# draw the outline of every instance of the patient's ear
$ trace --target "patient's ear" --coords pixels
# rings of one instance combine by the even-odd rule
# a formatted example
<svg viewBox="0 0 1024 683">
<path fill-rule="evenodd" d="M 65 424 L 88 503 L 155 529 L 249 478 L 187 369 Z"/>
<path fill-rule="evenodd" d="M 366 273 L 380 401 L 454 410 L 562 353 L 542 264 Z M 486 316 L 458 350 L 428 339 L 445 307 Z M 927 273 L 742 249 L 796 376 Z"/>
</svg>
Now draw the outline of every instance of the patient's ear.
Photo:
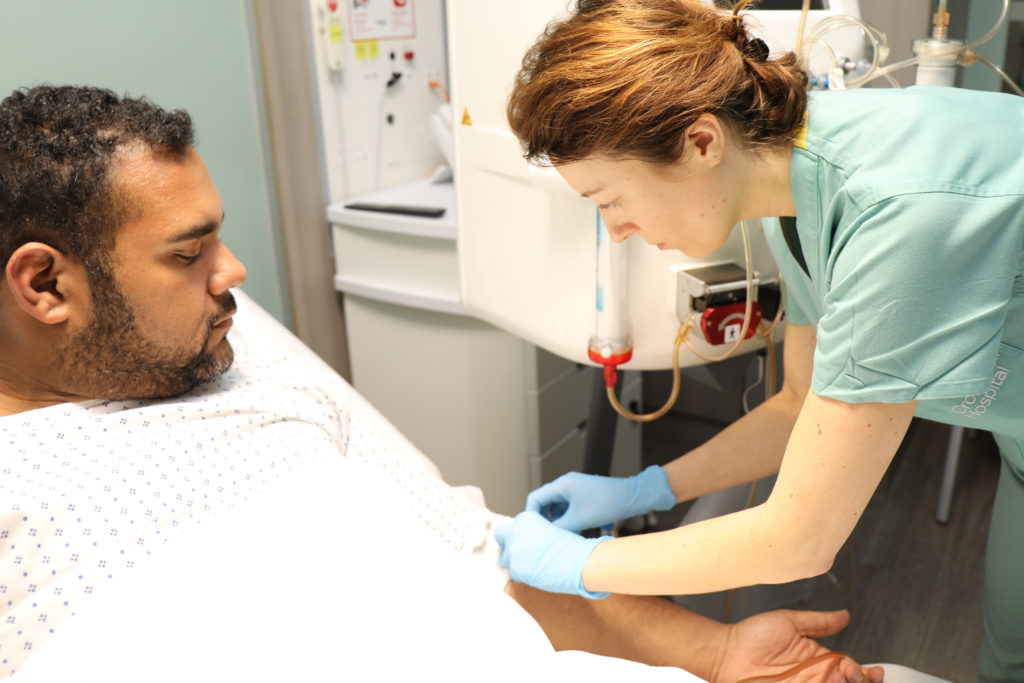
<svg viewBox="0 0 1024 683">
<path fill-rule="evenodd" d="M 22 245 L 13 253 L 7 264 L 5 272 L 7 284 L 18 306 L 29 315 L 46 324 L 57 324 L 65 322 L 69 318 L 75 298 L 87 293 L 87 284 L 83 268 L 54 247 L 40 242 L 31 242 Z"/>
</svg>

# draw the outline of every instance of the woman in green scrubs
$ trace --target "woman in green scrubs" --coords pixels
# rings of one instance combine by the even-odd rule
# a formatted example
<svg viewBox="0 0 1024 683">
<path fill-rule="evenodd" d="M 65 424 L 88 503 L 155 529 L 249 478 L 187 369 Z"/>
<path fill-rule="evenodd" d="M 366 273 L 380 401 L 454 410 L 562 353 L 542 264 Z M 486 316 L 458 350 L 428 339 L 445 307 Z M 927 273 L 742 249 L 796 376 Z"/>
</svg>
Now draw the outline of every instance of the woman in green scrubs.
<svg viewBox="0 0 1024 683">
<path fill-rule="evenodd" d="M 710 441 L 666 465 L 623 479 L 571 474 L 531 493 L 526 511 L 496 533 L 513 578 L 549 590 L 601 597 L 609 592 L 652 594 L 704 593 L 761 583 L 781 583 L 825 573 L 856 524 L 915 416 L 994 432 L 1003 460 L 988 545 L 981 681 L 1024 681 L 1024 153 L 1024 98 L 938 87 L 806 93 L 806 78 L 792 54 L 771 57 L 763 43 L 747 35 L 739 5 L 730 13 L 687 0 L 580 0 L 572 17 L 550 26 L 525 57 L 508 106 L 509 122 L 531 161 L 553 164 L 570 186 L 596 203 L 613 240 L 637 235 L 653 246 L 705 258 L 722 246 L 736 223 L 766 217 L 765 231 L 788 290 L 784 389 Z M 747 510 L 663 532 L 615 539 L 586 539 L 574 533 L 778 472 L 777 482 L 767 502 Z"/>
</svg>

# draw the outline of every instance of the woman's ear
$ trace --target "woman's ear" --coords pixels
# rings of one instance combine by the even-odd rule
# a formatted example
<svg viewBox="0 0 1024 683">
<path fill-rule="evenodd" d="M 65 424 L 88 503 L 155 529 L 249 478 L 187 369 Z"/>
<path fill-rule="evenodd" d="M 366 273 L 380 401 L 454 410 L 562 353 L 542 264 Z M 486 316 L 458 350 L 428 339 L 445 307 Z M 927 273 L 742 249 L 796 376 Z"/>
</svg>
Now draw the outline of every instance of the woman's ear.
<svg viewBox="0 0 1024 683">
<path fill-rule="evenodd" d="M 704 113 L 687 129 L 686 136 L 687 142 L 692 145 L 696 158 L 712 166 L 716 165 L 721 162 L 725 148 L 725 140 L 724 131 L 717 118 L 712 114 Z"/>
<path fill-rule="evenodd" d="M 5 271 L 6 282 L 16 302 L 23 311 L 45 324 L 57 324 L 65 322 L 70 316 L 74 295 L 87 291 L 87 282 L 82 268 L 57 249 L 44 243 L 30 242 L 18 247 L 8 261 Z"/>
</svg>

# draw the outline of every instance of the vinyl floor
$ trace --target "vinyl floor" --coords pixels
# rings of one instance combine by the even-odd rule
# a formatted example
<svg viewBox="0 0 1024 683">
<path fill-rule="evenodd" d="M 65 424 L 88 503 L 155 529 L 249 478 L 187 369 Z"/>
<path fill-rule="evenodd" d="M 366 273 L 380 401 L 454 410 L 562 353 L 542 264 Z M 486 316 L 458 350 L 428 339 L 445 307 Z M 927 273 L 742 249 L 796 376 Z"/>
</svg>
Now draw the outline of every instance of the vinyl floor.
<svg viewBox="0 0 1024 683">
<path fill-rule="evenodd" d="M 862 662 L 897 662 L 957 683 L 974 681 L 982 637 L 981 611 L 984 552 L 991 506 L 999 470 L 999 452 L 989 434 L 969 431 L 962 450 L 951 517 L 945 526 L 935 519 L 949 426 L 916 419 L 902 446 L 849 541 L 841 551 L 830 574 L 816 579 L 812 595 L 789 607 L 804 609 L 849 609 L 853 620 L 845 631 L 822 641 L 828 647 L 847 652 Z M 644 427 L 644 463 L 665 462 L 681 452 L 678 444 L 700 427 L 672 415 Z M 664 516 L 658 526 L 672 526 L 679 520 Z"/>
</svg>

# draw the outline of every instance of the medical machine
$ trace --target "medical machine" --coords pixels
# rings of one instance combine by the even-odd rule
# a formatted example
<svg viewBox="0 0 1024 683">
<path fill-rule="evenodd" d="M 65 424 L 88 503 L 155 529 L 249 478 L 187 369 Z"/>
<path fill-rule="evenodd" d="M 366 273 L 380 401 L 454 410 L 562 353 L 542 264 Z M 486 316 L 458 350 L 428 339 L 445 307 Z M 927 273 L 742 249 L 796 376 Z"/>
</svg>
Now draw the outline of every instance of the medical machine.
<svg viewBox="0 0 1024 683">
<path fill-rule="evenodd" d="M 623 406 L 640 403 L 639 373 L 622 380 L 623 371 L 688 367 L 772 345 L 780 329 L 769 332 L 780 308 L 781 286 L 758 221 L 738 227 L 720 252 L 700 261 L 650 248 L 635 238 L 618 245 L 608 240 L 592 202 L 576 195 L 553 169 L 528 165 L 503 116 L 506 97 L 523 55 L 548 22 L 567 11 L 566 0 L 346 0 L 307 0 L 336 268 L 335 287 L 343 292 L 354 385 L 439 465 L 449 481 L 482 483 L 495 509 L 515 512 L 528 488 L 581 465 L 585 443 L 595 424 L 588 411 L 589 367 L 604 366 L 609 398 Z M 971 55 L 970 45 L 946 41 L 938 27 L 913 59 L 890 65 L 885 33 L 859 20 L 858 0 L 764 0 L 750 16 L 749 27 L 775 54 L 796 49 L 806 61 L 814 88 L 855 88 L 917 62 L 948 79 L 952 51 L 958 64 Z M 626 473 L 638 464 L 639 433 L 620 426 L 616 460 Z"/>
<path fill-rule="evenodd" d="M 762 294 L 772 301 L 769 323 L 779 309 L 776 269 L 757 221 L 734 231 L 727 244 L 709 259 L 693 260 L 680 253 L 653 250 L 636 237 L 618 245 L 608 240 L 592 202 L 577 195 L 553 169 L 529 165 L 505 122 L 504 109 L 510 85 L 525 52 L 550 20 L 567 10 L 562 0 L 521 0 L 515 3 L 449 2 L 448 15 L 452 107 L 456 114 L 454 175 L 457 189 L 459 273 L 462 304 L 474 315 L 575 362 L 606 366 L 606 383 L 613 384 L 616 367 L 646 370 L 690 366 L 763 347 L 765 342 L 754 338 Z M 845 76 L 864 64 L 865 44 L 860 28 L 835 27 L 826 53 L 815 47 L 810 69 L 822 87 L 840 87 Z M 751 27 L 776 53 L 793 48 L 801 13 L 799 9 L 755 12 Z M 697 286 L 698 270 L 710 266 L 741 273 L 729 282 L 703 283 L 719 296 L 733 295 L 735 300 L 707 307 L 709 291 L 693 296 L 687 285 Z M 845 0 L 807 11 L 806 22 L 811 25 L 859 13 L 856 0 Z M 502 26 L 501 42 L 480 26 Z M 698 299 L 705 305 L 698 311 L 690 305 Z"/>
<path fill-rule="evenodd" d="M 592 423 L 588 426 L 590 370 L 469 313 L 462 300 L 460 281 L 457 188 L 452 178 L 454 137 L 464 115 L 449 99 L 449 61 L 453 47 L 447 39 L 445 0 L 306 0 L 325 174 L 335 269 L 334 288 L 342 293 L 352 382 L 397 428 L 438 465 L 448 482 L 480 486 L 491 509 L 513 515 L 520 510 L 530 488 L 581 465 Z M 624 475 L 640 469 L 640 428 L 622 424 L 615 432 L 613 469 Z M 625 405 L 640 403 L 639 373 L 630 373 L 619 395 Z"/>
<path fill-rule="evenodd" d="M 632 241 L 619 246 L 607 240 L 592 203 L 575 195 L 554 171 L 527 165 L 502 116 L 506 95 L 524 52 L 551 18 L 566 10 L 563 0 L 523 0 L 515 3 L 426 0 L 307 0 L 336 273 L 333 285 L 343 293 L 353 384 L 440 466 L 448 481 L 481 485 L 493 509 L 515 513 L 529 488 L 583 465 L 588 441 L 597 425 L 590 412 L 593 357 L 625 360 L 614 345 L 629 349 L 612 397 L 632 413 L 639 409 L 641 385 L 638 370 L 702 363 L 740 344 L 739 352 L 761 347 L 762 341 L 745 338 L 751 327 L 745 301 L 770 289 L 776 272 L 758 226 L 752 224 L 746 249 L 739 231 L 715 258 L 699 261 L 653 250 Z M 731 264 L 745 275 L 733 281 L 742 291 L 728 311 L 720 298 L 704 308 L 721 317 L 696 322 L 690 349 L 673 352 L 682 315 L 689 317 L 691 296 L 682 289 L 693 267 Z M 640 432 L 628 423 L 615 428 L 612 472 L 631 473 L 639 469 Z M 846 7 L 811 11 L 812 19 L 850 10 Z M 856 62 L 860 40 L 843 53 Z M 765 35 L 774 50 L 788 45 Z M 501 26 L 500 41 L 487 27 Z M 705 293 L 692 298 L 706 304 L 711 301 Z M 706 343 L 705 332 L 724 344 Z"/>
</svg>

